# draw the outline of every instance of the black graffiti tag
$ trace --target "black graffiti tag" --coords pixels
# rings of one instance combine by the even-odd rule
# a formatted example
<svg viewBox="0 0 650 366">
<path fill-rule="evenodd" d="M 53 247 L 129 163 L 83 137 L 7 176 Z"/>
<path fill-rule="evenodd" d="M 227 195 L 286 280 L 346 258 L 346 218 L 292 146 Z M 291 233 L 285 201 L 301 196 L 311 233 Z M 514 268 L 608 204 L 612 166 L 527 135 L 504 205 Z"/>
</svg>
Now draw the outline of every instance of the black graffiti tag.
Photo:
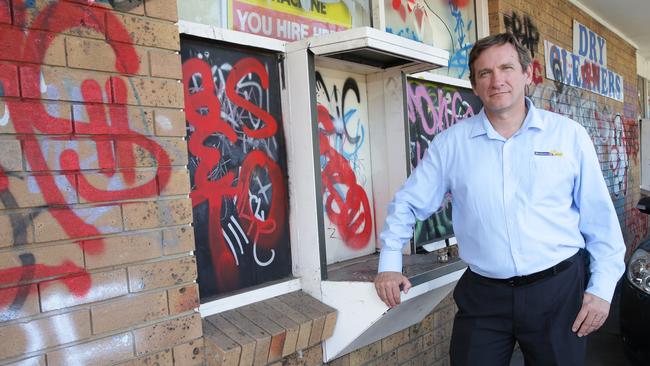
<svg viewBox="0 0 650 366">
<path fill-rule="evenodd" d="M 507 31 L 511 33 L 527 48 L 531 51 L 531 54 L 534 58 L 538 45 L 540 39 L 540 35 L 536 27 L 528 16 L 524 14 L 523 21 L 516 12 L 513 11 L 511 16 L 504 15 L 504 23 Z"/>
</svg>

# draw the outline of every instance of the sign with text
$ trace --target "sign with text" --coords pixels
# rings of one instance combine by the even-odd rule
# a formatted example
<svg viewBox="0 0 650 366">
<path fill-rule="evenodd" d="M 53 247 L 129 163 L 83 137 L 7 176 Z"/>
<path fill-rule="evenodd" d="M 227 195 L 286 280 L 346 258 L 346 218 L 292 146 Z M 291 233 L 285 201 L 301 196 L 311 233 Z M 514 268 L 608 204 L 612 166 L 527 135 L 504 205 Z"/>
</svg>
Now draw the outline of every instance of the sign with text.
<svg viewBox="0 0 650 366">
<path fill-rule="evenodd" d="M 287 41 L 293 41 L 313 36 L 349 29 L 352 24 L 352 19 L 344 2 L 331 3 L 320 0 L 303 1 L 299 0 L 229 0 L 229 27 L 234 30 L 260 35 Z"/>
<path fill-rule="evenodd" d="M 602 64 L 592 61 L 589 57 L 570 52 L 544 39 L 546 71 L 546 78 L 553 80 L 558 81 L 564 84 L 588 90 L 595 93 L 623 102 L 624 98 L 623 93 L 623 77 L 616 73 L 608 69 Z M 597 58 L 600 59 L 600 52 L 599 50 Z"/>
<path fill-rule="evenodd" d="M 573 23 L 573 52 L 583 57 L 588 58 L 590 62 L 598 64 L 607 67 L 607 55 L 606 40 L 601 36 L 597 34 L 582 24 L 574 20 Z"/>
</svg>

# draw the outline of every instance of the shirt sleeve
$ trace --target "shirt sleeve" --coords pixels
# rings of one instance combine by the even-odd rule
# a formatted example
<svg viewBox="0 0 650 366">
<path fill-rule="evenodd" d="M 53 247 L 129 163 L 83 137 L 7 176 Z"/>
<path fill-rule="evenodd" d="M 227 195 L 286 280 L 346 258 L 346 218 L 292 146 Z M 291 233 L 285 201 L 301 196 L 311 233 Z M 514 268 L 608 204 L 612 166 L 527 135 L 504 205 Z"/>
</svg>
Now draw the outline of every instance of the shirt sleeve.
<svg viewBox="0 0 650 366">
<path fill-rule="evenodd" d="M 603 177 L 594 147 L 586 131 L 580 125 L 577 129 L 577 136 L 579 152 L 579 170 L 575 180 L 574 201 L 580 213 L 579 228 L 585 240 L 586 248 L 590 256 L 590 268 L 591 276 L 586 291 L 611 303 L 616 284 L 625 270 L 624 257 L 626 249 L 617 215 Z"/>
<path fill-rule="evenodd" d="M 397 272 L 402 272 L 402 248 L 413 237 L 413 227 L 417 220 L 425 220 L 439 208 L 448 189 L 448 185 L 445 181 L 444 167 L 437 144 L 438 139 L 434 139 L 433 143 L 429 146 L 424 157 L 398 192 L 388 206 L 388 212 L 383 229 L 380 235 L 381 249 L 378 268 L 378 272 L 392 271 Z"/>
</svg>

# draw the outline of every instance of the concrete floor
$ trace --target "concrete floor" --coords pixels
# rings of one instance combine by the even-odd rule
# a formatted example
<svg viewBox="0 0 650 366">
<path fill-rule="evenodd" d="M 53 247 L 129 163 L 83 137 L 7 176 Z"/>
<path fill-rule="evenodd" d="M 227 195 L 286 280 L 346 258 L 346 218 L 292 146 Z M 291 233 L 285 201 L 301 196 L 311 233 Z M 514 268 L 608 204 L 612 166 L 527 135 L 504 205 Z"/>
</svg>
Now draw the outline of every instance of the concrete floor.
<svg viewBox="0 0 650 366">
<path fill-rule="evenodd" d="M 609 316 L 606 322 L 601 329 L 589 336 L 587 350 L 587 355 L 586 366 L 633 366 L 627 359 L 624 353 L 619 324 L 619 291 L 617 291 L 614 296 Z M 510 366 L 524 366 L 523 354 L 516 348 L 511 361 Z"/>
</svg>

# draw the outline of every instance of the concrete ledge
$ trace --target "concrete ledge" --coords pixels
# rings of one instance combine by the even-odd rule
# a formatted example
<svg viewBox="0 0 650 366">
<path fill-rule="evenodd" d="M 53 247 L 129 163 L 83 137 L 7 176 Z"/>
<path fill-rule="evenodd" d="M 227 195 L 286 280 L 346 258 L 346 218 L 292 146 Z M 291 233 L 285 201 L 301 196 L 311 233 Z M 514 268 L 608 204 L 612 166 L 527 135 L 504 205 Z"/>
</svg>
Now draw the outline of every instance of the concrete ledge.
<svg viewBox="0 0 650 366">
<path fill-rule="evenodd" d="M 321 285 L 323 290 L 323 301 L 337 310 L 339 320 L 336 325 L 333 336 L 324 342 L 323 361 L 327 362 L 380 340 L 386 336 L 395 333 L 421 321 L 451 291 L 464 271 L 464 266 L 459 269 L 413 286 L 407 294 L 401 293 L 401 304 L 389 309 L 384 303 L 379 300 L 372 282 L 362 281 L 323 281 Z M 450 266 L 454 269 L 457 264 Z"/>
<path fill-rule="evenodd" d="M 410 280 L 412 285 L 416 286 L 431 280 L 462 269 L 466 269 L 466 264 L 456 256 L 444 262 L 439 262 L 436 258 L 435 252 L 425 254 L 403 255 L 403 274 Z M 327 268 L 327 281 L 373 282 L 377 273 L 379 254 L 372 254 L 329 265 Z"/>
<path fill-rule="evenodd" d="M 297 291 L 203 318 L 203 327 L 206 351 L 207 365 L 239 366 L 248 365 L 261 366 L 276 362 L 294 353 L 316 345 L 332 336 L 338 315 L 335 309 L 315 299 L 301 291 Z"/>
</svg>

